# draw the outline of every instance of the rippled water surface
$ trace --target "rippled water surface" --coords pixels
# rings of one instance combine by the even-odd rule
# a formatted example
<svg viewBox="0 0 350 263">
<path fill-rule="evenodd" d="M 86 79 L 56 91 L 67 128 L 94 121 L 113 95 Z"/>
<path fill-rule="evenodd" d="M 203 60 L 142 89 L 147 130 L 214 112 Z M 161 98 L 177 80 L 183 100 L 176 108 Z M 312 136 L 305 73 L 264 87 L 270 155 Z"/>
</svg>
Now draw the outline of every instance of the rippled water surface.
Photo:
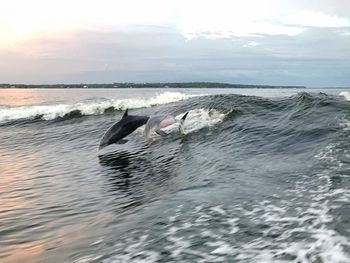
<svg viewBox="0 0 350 263">
<path fill-rule="evenodd" d="M 179 89 L 46 90 L 42 89 L 22 90 L 16 89 L 0 90 L 0 262 L 289 262 L 350 263 L 350 151 L 350 94 L 345 90 L 249 89 Z M 148 142 L 143 136 L 142 127 L 129 136 L 129 142 L 122 145 L 112 145 L 101 152 L 97 151 L 99 141 L 106 130 L 120 119 L 126 107 L 132 115 L 166 114 L 179 117 L 188 111 L 184 135 L 175 133 L 165 138 L 155 136 Z"/>
</svg>

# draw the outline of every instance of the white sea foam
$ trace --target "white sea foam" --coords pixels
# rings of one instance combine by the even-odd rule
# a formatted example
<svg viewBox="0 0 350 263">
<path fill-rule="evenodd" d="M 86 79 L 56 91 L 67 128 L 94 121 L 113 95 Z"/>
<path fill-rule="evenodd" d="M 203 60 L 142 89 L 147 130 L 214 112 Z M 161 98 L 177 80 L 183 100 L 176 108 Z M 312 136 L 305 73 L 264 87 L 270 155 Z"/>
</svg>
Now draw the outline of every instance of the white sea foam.
<svg viewBox="0 0 350 263">
<path fill-rule="evenodd" d="M 225 116 L 225 113 L 212 109 L 210 109 L 212 110 L 200 108 L 202 109 L 198 109 L 190 110 L 185 122 L 184 123 L 184 129 L 185 133 L 190 133 L 201 129 L 207 127 L 211 127 L 216 125 L 222 122 Z M 179 115 L 175 118 L 180 118 L 184 115 L 182 114 Z"/>
<path fill-rule="evenodd" d="M 318 160 L 329 163 L 328 169 L 319 174 L 310 181 L 309 175 L 304 175 L 302 180 L 296 182 L 295 188 L 288 191 L 291 197 L 291 200 L 286 200 L 281 207 L 263 202 L 255 209 L 244 214 L 256 219 L 257 223 L 274 226 L 264 231 L 264 238 L 258 238 L 254 241 L 244 246 L 245 248 L 241 253 L 247 258 L 251 255 L 253 255 L 249 262 L 301 262 L 305 263 L 318 262 L 328 262 L 343 263 L 350 262 L 350 256 L 346 249 L 350 246 L 350 240 L 336 231 L 331 226 L 334 218 L 331 212 L 333 207 L 331 199 L 338 201 L 337 196 L 343 196 L 347 189 L 333 189 L 330 176 L 339 166 L 339 160 L 336 161 L 337 145 L 331 144 L 314 157 Z M 293 206 L 298 216 L 288 216 L 287 209 L 291 209 Z M 272 234 L 278 242 L 266 238 Z M 294 228 L 285 228 L 289 225 L 294 225 Z M 300 235 L 304 236 L 304 238 L 294 238 Z"/>
<path fill-rule="evenodd" d="M 299 215 L 295 217 L 287 216 L 287 209 L 294 205 L 299 205 L 297 199 L 291 200 L 287 207 L 280 207 L 269 202 L 260 201 L 252 210 L 245 210 L 238 206 L 231 207 L 223 206 L 204 207 L 198 210 L 193 209 L 193 214 L 186 209 L 177 211 L 175 215 L 170 216 L 163 233 L 155 239 L 150 235 L 144 235 L 144 232 L 136 232 L 132 234 L 137 237 L 124 239 L 115 247 L 117 253 L 113 256 L 104 260 L 105 263 L 115 262 L 157 262 L 162 259 L 161 250 L 168 256 L 167 262 L 188 262 L 184 259 L 190 255 L 193 262 L 225 262 L 262 263 L 280 263 L 295 262 L 308 263 L 321 262 L 348 263 L 350 259 L 345 247 L 349 245 L 349 240 L 328 226 L 333 219 L 329 212 L 329 205 L 326 201 L 319 203 L 318 198 L 311 198 L 312 204 L 304 207 Z M 246 240 L 241 240 L 240 234 L 241 230 L 239 220 L 242 225 L 251 224 L 252 228 L 258 231 Z M 303 187 L 295 191 L 307 191 L 308 187 Z M 266 225 L 266 229 L 256 229 L 260 225 Z M 157 247 L 161 239 L 162 247 Z M 175 216 L 178 222 L 172 221 Z M 235 231 L 229 231 L 235 227 Z M 324 191 L 320 195 L 324 196 Z"/>
<path fill-rule="evenodd" d="M 207 109 L 202 108 L 198 109 L 194 109 L 189 111 L 186 119 L 183 126 L 185 134 L 188 134 L 202 129 L 206 127 L 212 127 L 222 122 L 226 114 L 213 109 Z M 183 116 L 186 113 L 184 112 L 174 117 L 178 122 L 175 123 L 163 129 L 162 130 L 168 134 L 179 131 L 180 125 L 179 121 Z M 150 136 L 156 138 L 160 136 L 155 133 Z M 140 134 L 143 130 L 143 129 L 138 131 Z"/>
<path fill-rule="evenodd" d="M 346 100 L 350 101 L 350 92 L 346 91 L 343 91 L 342 93 L 341 91 L 339 95 L 341 96 L 344 96 Z"/>
<path fill-rule="evenodd" d="M 154 106 L 183 100 L 199 95 L 190 95 L 178 92 L 165 92 L 156 96 L 143 98 L 115 99 L 100 101 L 81 102 L 73 104 L 40 105 L 8 107 L 6 106 L 0 107 L 0 123 L 10 121 L 21 119 L 29 119 L 40 118 L 44 120 L 50 120 L 64 116 L 74 111 L 78 111 L 83 115 L 96 115 L 103 114 L 106 109 L 113 108 L 116 110 L 123 110 L 127 108 L 131 109 L 151 107 Z"/>
<path fill-rule="evenodd" d="M 146 230 L 136 231 L 133 235 L 141 238 L 136 240 L 124 239 L 120 241 L 120 245 L 116 246 L 116 255 L 103 262 L 144 262 L 137 258 L 141 256 L 146 262 L 156 262 L 161 260 L 163 256 L 162 252 L 168 256 L 167 262 L 186 262 L 186 258 L 190 255 L 194 262 L 228 262 L 232 261 L 246 263 L 285 263 L 289 262 L 312 263 L 319 262 L 346 263 L 350 262 L 350 239 L 334 228 L 337 219 L 332 210 L 338 201 L 348 205 L 350 190 L 340 186 L 336 188 L 332 185 L 331 176 L 341 165 L 342 160 L 336 157 L 343 148 L 340 144 L 333 143 L 320 151 L 313 157 L 323 164 L 327 164 L 325 169 L 321 171 L 310 179 L 310 175 L 306 173 L 300 175 L 291 189 L 285 192 L 283 198 L 276 195 L 273 200 L 264 200 L 258 201 L 251 206 L 246 207 L 239 204 L 235 205 L 197 206 L 193 207 L 179 206 L 169 216 L 168 220 L 159 236 L 145 235 Z M 160 239 L 163 245 L 159 250 Z M 250 235 L 244 233 L 251 230 Z"/>
</svg>

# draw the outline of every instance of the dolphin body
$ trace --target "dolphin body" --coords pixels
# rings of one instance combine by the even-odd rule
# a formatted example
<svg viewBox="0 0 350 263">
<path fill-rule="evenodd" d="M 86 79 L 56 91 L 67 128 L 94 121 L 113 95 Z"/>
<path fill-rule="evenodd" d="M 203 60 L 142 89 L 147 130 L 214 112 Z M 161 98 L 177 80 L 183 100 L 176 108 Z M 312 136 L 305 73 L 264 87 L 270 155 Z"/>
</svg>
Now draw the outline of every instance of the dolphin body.
<svg viewBox="0 0 350 263">
<path fill-rule="evenodd" d="M 127 142 L 129 140 L 122 139 L 124 138 L 133 132 L 138 128 L 141 126 L 146 124 L 150 117 L 146 116 L 136 116 L 128 115 L 128 108 L 123 115 L 122 119 L 109 128 L 103 136 L 100 142 L 99 146 L 99 150 L 111 144 L 117 143 L 118 144 L 123 144 Z"/>
<path fill-rule="evenodd" d="M 183 124 L 188 114 L 188 112 L 186 112 L 180 120 L 176 120 L 174 117 L 164 116 L 153 116 L 148 119 L 145 129 L 144 134 L 146 138 L 150 138 L 151 134 L 155 132 L 159 135 L 163 136 L 167 136 L 168 134 L 164 131 L 162 129 L 166 128 L 172 125 L 177 124 L 179 125 L 179 131 L 184 134 L 183 125 Z"/>
</svg>

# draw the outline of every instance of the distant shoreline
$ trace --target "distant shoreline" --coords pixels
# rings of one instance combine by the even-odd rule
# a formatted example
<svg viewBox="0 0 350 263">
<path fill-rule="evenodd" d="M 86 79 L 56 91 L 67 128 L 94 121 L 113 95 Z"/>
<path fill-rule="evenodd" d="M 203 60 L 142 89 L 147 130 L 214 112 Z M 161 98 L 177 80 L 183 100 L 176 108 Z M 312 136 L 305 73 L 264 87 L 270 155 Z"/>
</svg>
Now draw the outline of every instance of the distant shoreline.
<svg viewBox="0 0 350 263">
<path fill-rule="evenodd" d="M 38 89 L 38 88 L 49 89 L 74 89 L 82 89 L 105 88 L 111 88 L 109 89 L 118 88 L 180 88 L 271 88 L 290 88 L 308 88 L 304 86 L 285 86 L 281 85 L 277 86 L 273 85 L 258 85 L 236 84 L 219 83 L 205 82 L 177 82 L 175 83 L 124 83 L 102 84 L 47 84 L 49 85 L 42 84 L 38 85 L 26 84 L 0 84 L 0 89 L 28 88 L 29 89 L 33 88 Z"/>
</svg>

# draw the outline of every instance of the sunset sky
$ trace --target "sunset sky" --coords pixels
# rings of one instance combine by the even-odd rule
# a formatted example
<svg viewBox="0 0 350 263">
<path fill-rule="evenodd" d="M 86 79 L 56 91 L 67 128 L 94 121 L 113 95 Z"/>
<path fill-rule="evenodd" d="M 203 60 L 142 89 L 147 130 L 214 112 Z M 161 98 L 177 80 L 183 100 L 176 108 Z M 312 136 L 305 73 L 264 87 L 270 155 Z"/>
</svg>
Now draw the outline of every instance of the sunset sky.
<svg viewBox="0 0 350 263">
<path fill-rule="evenodd" d="M 214 1 L 176 0 L 121 1 L 109 0 L 0 0 L 0 83 L 25 83 L 30 84 L 79 83 L 209 81 L 250 84 L 326 86 L 350 86 L 350 0 L 218 0 Z"/>
</svg>

